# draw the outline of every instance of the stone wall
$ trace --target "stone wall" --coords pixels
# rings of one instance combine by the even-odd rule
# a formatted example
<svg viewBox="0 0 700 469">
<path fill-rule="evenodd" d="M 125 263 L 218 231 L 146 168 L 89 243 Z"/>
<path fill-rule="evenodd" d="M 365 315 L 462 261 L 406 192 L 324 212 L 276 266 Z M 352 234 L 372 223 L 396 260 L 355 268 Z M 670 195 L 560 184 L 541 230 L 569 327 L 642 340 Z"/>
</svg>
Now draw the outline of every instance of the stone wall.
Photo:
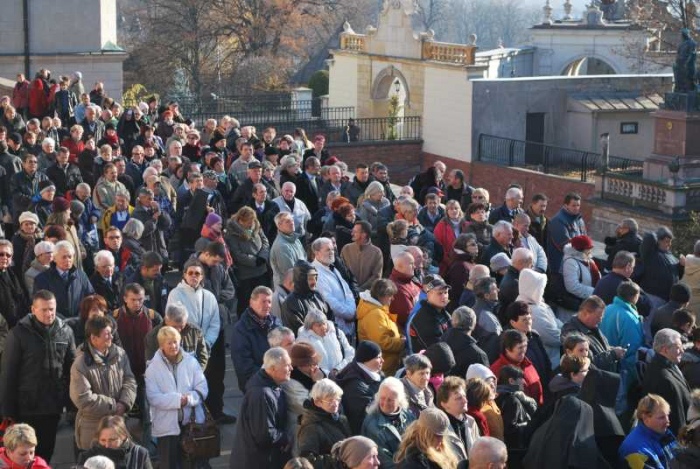
<svg viewBox="0 0 700 469">
<path fill-rule="evenodd" d="M 338 143 L 328 144 L 327 147 L 331 155 L 336 155 L 339 159 L 348 164 L 349 171 L 354 172 L 355 166 L 359 163 L 364 163 L 368 165 L 376 161 L 380 161 L 387 165 L 392 183 L 401 185 L 405 185 L 409 179 L 420 171 L 420 164 L 422 141 L 382 141 L 378 142 L 359 142 L 348 144 Z"/>
</svg>

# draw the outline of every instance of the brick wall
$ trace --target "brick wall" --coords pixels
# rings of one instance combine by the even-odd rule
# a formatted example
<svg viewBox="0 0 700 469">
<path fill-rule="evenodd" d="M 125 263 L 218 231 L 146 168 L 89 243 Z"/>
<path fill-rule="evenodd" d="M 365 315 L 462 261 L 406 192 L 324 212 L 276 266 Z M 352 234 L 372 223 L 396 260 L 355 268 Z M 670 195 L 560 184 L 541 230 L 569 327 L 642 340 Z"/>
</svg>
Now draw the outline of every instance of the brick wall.
<svg viewBox="0 0 700 469">
<path fill-rule="evenodd" d="M 552 175 L 548 175 L 525 169 L 508 167 L 475 161 L 471 163 L 442 157 L 424 152 L 421 159 L 421 166 L 425 169 L 431 165 L 437 160 L 441 160 L 447 165 L 448 171 L 455 168 L 463 170 L 470 184 L 475 187 L 485 187 L 489 192 L 492 205 L 497 206 L 502 204 L 504 194 L 511 183 L 519 183 L 523 188 L 525 193 L 526 201 L 535 193 L 541 192 L 547 195 L 550 200 L 546 216 L 552 217 L 560 208 L 565 194 L 572 191 L 580 193 L 584 201 L 582 210 L 585 221 L 590 224 L 592 215 L 592 205 L 584 202 L 593 198 L 595 190 L 594 183 L 585 183 L 571 179 Z"/>
<path fill-rule="evenodd" d="M 392 183 L 401 185 L 405 185 L 410 178 L 420 172 L 422 141 L 380 141 L 376 142 L 358 142 L 346 144 L 340 143 L 329 143 L 327 147 L 331 155 L 336 155 L 339 159 L 348 164 L 349 171 L 353 172 L 356 165 L 362 162 L 368 165 L 376 161 L 380 161 L 387 165 Z"/>
</svg>

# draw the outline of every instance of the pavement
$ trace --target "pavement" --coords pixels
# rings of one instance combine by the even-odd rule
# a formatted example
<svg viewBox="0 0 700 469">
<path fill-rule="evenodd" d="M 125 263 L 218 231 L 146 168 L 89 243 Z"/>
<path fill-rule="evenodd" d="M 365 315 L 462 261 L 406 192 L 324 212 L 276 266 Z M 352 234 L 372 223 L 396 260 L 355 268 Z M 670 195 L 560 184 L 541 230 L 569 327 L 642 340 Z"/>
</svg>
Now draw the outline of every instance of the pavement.
<svg viewBox="0 0 700 469">
<path fill-rule="evenodd" d="M 74 428 L 63 421 L 59 427 L 55 452 L 49 465 L 54 469 L 70 469 L 77 465 L 73 455 L 73 442 Z M 224 400 L 225 412 L 229 414 L 238 415 L 243 396 L 238 387 L 232 362 L 230 356 L 230 352 L 227 351 Z M 221 426 L 222 439 L 221 443 L 222 453 L 220 457 L 209 461 L 213 469 L 229 468 L 229 455 L 230 455 L 236 423 Z M 138 421 L 130 419 L 127 423 L 128 427 L 132 428 L 139 425 Z"/>
</svg>

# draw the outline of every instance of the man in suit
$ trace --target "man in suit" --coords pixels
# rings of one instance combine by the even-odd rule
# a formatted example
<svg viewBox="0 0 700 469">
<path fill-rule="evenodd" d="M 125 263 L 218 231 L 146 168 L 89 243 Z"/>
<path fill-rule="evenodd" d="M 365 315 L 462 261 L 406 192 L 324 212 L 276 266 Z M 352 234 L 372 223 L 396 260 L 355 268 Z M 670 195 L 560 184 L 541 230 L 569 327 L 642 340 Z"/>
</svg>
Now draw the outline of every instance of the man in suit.
<svg viewBox="0 0 700 469">
<path fill-rule="evenodd" d="M 274 219 L 280 210 L 279 206 L 275 203 L 267 199 L 267 187 L 261 183 L 256 183 L 253 187 L 252 197 L 247 205 L 255 210 L 257 218 L 271 246 L 277 235 L 277 228 Z"/>
<path fill-rule="evenodd" d="M 310 156 L 304 163 L 304 171 L 298 175 L 296 182 L 297 190 L 296 197 L 303 201 L 306 205 L 310 213 L 314 214 L 318 211 L 321 204 L 320 192 L 323 182 L 318 173 L 321 167 L 319 159 L 314 156 Z"/>
</svg>

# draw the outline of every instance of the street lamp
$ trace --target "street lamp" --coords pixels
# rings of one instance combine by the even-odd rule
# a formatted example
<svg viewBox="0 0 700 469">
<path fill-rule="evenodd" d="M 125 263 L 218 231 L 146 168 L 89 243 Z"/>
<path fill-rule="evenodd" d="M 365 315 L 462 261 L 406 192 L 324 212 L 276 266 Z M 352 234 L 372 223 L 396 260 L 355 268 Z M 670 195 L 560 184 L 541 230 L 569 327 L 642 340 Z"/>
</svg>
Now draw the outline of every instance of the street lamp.
<svg viewBox="0 0 700 469">
<path fill-rule="evenodd" d="M 394 82 L 395 92 L 398 94 L 400 91 L 401 85 L 399 80 L 398 79 Z"/>
</svg>

